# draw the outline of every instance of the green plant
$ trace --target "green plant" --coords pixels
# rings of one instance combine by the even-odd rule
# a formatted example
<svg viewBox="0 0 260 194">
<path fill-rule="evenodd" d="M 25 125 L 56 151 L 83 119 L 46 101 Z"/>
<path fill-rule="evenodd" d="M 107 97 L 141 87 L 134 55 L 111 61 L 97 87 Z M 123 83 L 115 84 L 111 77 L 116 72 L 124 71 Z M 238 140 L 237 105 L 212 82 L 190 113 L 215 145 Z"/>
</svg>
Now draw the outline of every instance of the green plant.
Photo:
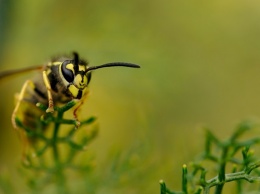
<svg viewBox="0 0 260 194">
<path fill-rule="evenodd" d="M 32 193 L 40 193 L 39 188 L 44 187 L 52 183 L 56 189 L 55 193 L 69 194 L 70 192 L 67 176 L 68 170 L 70 174 L 76 172 L 85 173 L 82 180 L 87 182 L 85 190 L 95 194 L 98 185 L 101 186 L 103 177 L 103 183 L 110 185 L 114 185 L 120 180 L 120 176 L 130 171 L 137 176 L 143 169 L 137 167 L 140 161 L 136 160 L 136 150 L 143 150 L 139 148 L 127 154 L 121 161 L 121 153 L 116 154 L 111 165 L 111 169 L 104 178 L 104 173 L 93 177 L 89 172 L 92 168 L 91 157 L 86 157 L 82 159 L 85 161 L 77 161 L 77 156 L 97 135 L 97 127 L 93 127 L 96 117 L 91 117 L 80 122 L 80 127 L 77 128 L 79 122 L 74 119 L 65 119 L 64 114 L 77 104 L 73 100 L 61 107 L 54 107 L 55 113 L 47 113 L 40 121 L 39 126 L 51 126 L 46 134 L 45 128 L 33 130 L 25 126 L 17 116 L 16 123 L 19 128 L 24 131 L 27 137 L 34 140 L 29 146 L 32 152 L 26 152 L 24 156 L 23 165 L 29 171 L 31 178 L 26 177 L 30 186 Z M 214 189 L 216 194 L 221 194 L 225 185 L 230 182 L 236 183 L 236 194 L 246 193 L 249 189 L 245 183 L 254 183 L 260 180 L 260 172 L 258 169 L 260 166 L 260 159 L 255 156 L 252 148 L 260 143 L 260 138 L 256 137 L 245 139 L 243 134 L 256 126 L 250 122 L 243 122 L 238 126 L 234 132 L 228 139 L 224 140 L 219 139 L 210 130 L 206 129 L 206 139 L 203 153 L 199 156 L 197 160 L 189 165 L 190 169 L 184 164 L 182 168 L 182 187 L 181 191 L 173 191 L 168 188 L 163 180 L 160 181 L 161 194 L 209 194 Z M 14 193 L 15 190 L 9 177 L 0 176 L 0 188 L 6 193 Z M 37 104 L 39 109 L 45 111 L 48 107 L 42 104 Z M 134 171 L 130 169 L 139 169 Z"/>
<path fill-rule="evenodd" d="M 206 138 L 204 151 L 196 162 L 191 163 L 192 170 L 189 173 L 186 165 L 183 165 L 182 172 L 182 191 L 172 191 L 168 188 L 163 180 L 160 181 L 161 189 L 161 194 L 186 194 L 191 193 L 198 194 L 200 193 L 209 194 L 211 188 L 215 188 L 215 194 L 221 194 L 223 191 L 224 185 L 230 182 L 236 181 L 236 193 L 239 194 L 246 192 L 245 182 L 255 183 L 255 182 L 260 180 L 260 172 L 257 170 L 260 166 L 260 159 L 255 157 L 250 147 L 254 146 L 260 142 L 260 138 L 256 137 L 245 140 L 239 140 L 244 133 L 255 126 L 250 122 L 242 122 L 237 128 L 231 137 L 226 140 L 222 141 L 216 137 L 213 133 L 206 129 Z M 208 179 L 207 180 L 206 175 L 210 174 L 209 163 L 202 165 L 206 162 L 212 162 L 215 170 L 216 168 L 217 175 L 212 178 Z M 232 163 L 232 167 L 227 167 Z"/>
</svg>

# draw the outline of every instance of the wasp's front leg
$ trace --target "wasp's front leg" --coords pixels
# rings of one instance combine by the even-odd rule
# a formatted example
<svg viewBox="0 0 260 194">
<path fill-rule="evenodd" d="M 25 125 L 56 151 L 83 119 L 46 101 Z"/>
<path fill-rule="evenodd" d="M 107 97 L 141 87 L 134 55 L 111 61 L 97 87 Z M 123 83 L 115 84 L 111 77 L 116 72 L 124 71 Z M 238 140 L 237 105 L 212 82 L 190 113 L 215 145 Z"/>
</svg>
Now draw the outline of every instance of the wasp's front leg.
<svg viewBox="0 0 260 194">
<path fill-rule="evenodd" d="M 85 92 L 84 90 L 84 93 L 82 97 L 79 101 L 78 104 L 75 109 L 74 108 L 73 115 L 76 123 L 76 127 L 77 129 L 80 125 L 80 121 L 78 119 L 78 112 L 84 103 L 84 102 L 86 99 L 88 93 L 87 89 Z"/>
<path fill-rule="evenodd" d="M 48 107 L 46 111 L 47 113 L 51 112 L 52 114 L 54 111 L 54 105 L 53 98 L 51 92 L 51 86 L 49 80 L 47 76 L 47 72 L 45 71 L 43 71 L 43 80 L 47 90 L 48 100 Z"/>
</svg>

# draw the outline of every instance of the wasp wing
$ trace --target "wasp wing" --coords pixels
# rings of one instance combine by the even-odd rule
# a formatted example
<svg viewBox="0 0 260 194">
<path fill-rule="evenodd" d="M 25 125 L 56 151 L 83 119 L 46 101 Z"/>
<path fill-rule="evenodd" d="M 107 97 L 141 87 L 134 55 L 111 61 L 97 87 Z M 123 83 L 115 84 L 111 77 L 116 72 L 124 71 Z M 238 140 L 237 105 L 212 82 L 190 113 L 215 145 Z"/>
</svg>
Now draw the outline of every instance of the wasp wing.
<svg viewBox="0 0 260 194">
<path fill-rule="evenodd" d="M 9 70 L 1 72 L 0 73 L 0 80 L 2 80 L 4 78 L 15 75 L 28 72 L 33 71 L 39 70 L 43 70 L 44 67 L 42 66 L 34 66 L 32 67 L 28 67 L 20 69 Z"/>
</svg>

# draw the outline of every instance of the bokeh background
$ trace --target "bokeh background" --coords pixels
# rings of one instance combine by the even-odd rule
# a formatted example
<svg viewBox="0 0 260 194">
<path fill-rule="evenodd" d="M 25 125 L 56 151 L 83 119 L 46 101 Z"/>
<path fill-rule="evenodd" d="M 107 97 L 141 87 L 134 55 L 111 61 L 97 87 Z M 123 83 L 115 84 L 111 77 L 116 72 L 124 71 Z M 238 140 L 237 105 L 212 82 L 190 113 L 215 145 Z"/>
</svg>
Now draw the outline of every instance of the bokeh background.
<svg viewBox="0 0 260 194">
<path fill-rule="evenodd" d="M 203 127 L 207 126 L 220 137 L 226 138 L 241 120 L 260 117 L 260 38 L 260 2 L 255 0 L 183 1 L 168 0 L 156 1 L 135 0 L 129 1 L 103 0 L 99 1 L 89 0 L 55 0 L 36 1 L 30 0 L 0 0 L 0 71 L 42 64 L 54 55 L 76 51 L 92 65 L 99 65 L 107 62 L 120 61 L 131 62 L 141 65 L 141 69 L 113 68 L 94 71 L 90 86 L 91 94 L 84 106 L 81 116 L 83 118 L 93 115 L 98 116 L 99 128 L 99 136 L 88 148 L 95 156 L 97 164 L 99 172 L 107 168 L 103 161 L 109 161 L 110 153 L 116 150 L 136 152 L 140 174 L 134 172 L 119 190 L 119 185 L 108 185 L 99 189 L 108 193 L 159 193 L 159 180 L 164 179 L 171 188 L 180 189 L 181 165 L 190 161 L 202 150 L 204 138 Z M 0 108 L 1 112 L 0 123 L 0 173 L 12 178 L 17 176 L 17 168 L 20 164 L 21 144 L 11 125 L 10 119 L 14 104 L 14 94 L 20 90 L 23 82 L 34 74 L 30 73 L 10 78 L 0 83 Z M 16 182 L 17 186 L 24 184 Z"/>
</svg>

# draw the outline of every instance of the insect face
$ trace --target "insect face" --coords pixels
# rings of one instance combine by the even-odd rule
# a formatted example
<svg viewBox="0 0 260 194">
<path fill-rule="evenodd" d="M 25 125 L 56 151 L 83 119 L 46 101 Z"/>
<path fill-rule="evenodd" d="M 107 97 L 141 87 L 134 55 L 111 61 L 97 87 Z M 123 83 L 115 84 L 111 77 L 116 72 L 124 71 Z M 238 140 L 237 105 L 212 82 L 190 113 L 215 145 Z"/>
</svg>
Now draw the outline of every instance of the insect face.
<svg viewBox="0 0 260 194">
<path fill-rule="evenodd" d="M 63 83 L 66 87 L 67 88 L 67 92 L 72 96 L 70 97 L 77 99 L 81 99 L 83 92 L 83 91 L 87 86 L 90 80 L 91 74 L 90 72 L 87 72 L 87 63 L 83 61 L 79 61 L 78 59 L 78 55 L 74 52 L 74 59 L 72 60 L 67 60 L 63 61 L 59 68 L 60 73 Z"/>
</svg>

